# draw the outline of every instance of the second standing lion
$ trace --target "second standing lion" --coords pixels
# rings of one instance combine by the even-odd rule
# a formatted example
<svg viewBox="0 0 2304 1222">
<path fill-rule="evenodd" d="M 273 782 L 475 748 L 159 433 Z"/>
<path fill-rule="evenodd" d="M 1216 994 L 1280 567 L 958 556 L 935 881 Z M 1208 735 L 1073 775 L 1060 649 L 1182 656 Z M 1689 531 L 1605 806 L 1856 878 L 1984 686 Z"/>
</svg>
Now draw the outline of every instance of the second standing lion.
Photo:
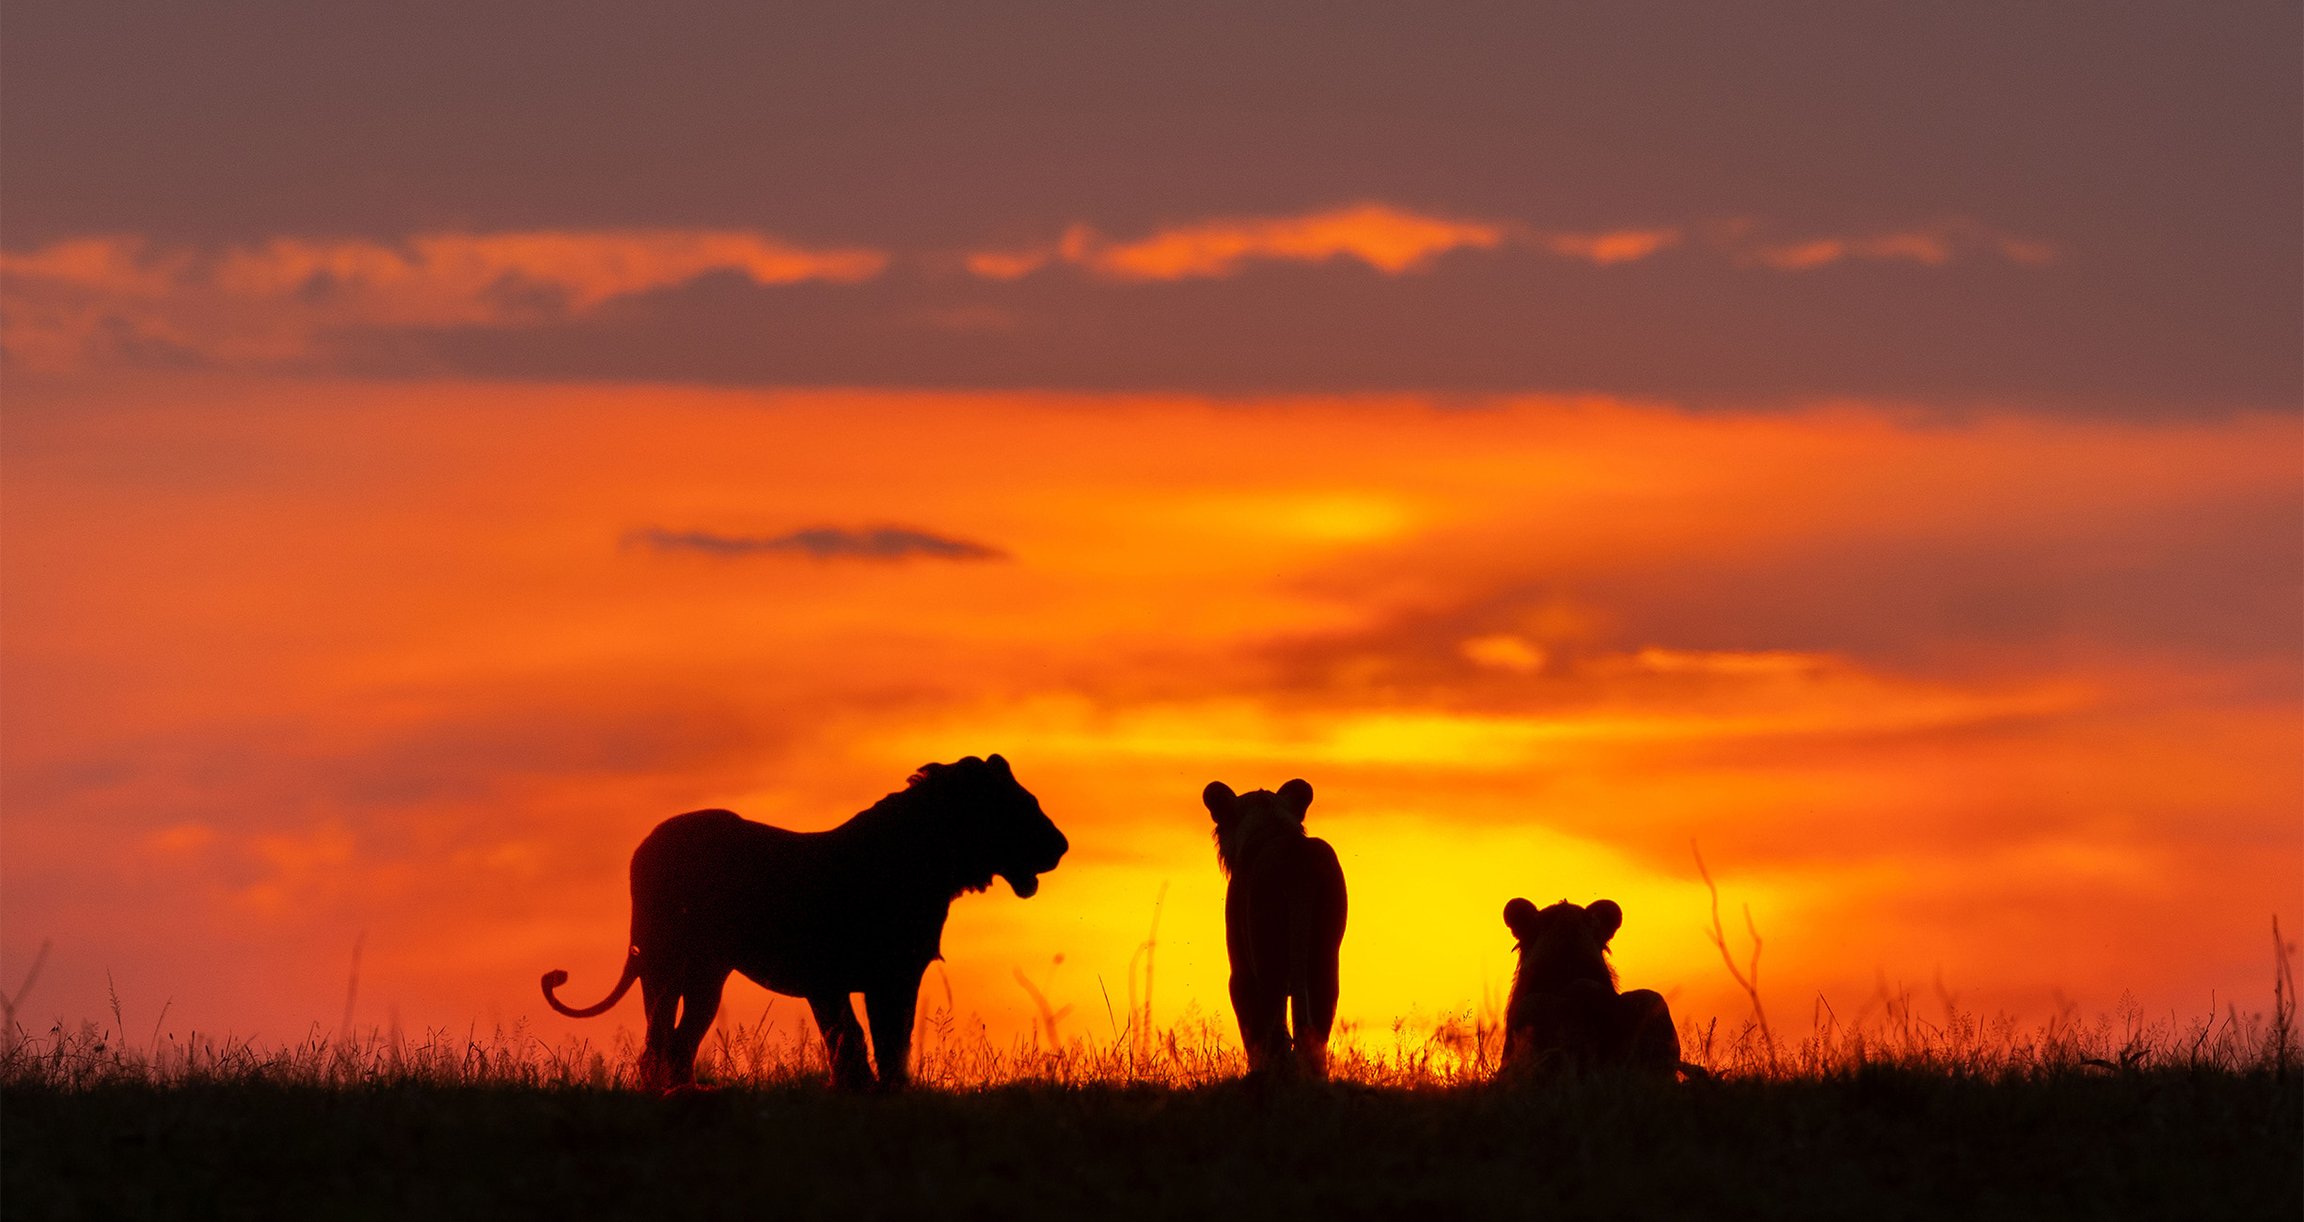
<svg viewBox="0 0 2304 1222">
<path fill-rule="evenodd" d="M 1230 876 L 1225 908 L 1231 995 L 1251 1073 L 1326 1077 L 1327 1047 L 1339 997 L 1339 953 L 1347 916 L 1346 883 L 1336 854 L 1326 841 L 1306 834 L 1303 821 L 1314 792 L 1306 781 L 1294 778 L 1277 790 L 1237 794 L 1223 782 L 1210 782 L 1202 794 L 1212 818 L 1219 865 Z"/>
</svg>

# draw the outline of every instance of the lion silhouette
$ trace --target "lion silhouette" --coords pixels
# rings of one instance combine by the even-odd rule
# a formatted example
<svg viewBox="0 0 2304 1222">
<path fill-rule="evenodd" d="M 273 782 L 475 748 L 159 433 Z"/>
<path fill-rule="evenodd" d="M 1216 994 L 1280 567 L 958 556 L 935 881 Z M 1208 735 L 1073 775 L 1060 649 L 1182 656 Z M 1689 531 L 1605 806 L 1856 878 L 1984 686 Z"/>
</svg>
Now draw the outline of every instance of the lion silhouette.
<svg viewBox="0 0 2304 1222">
<path fill-rule="evenodd" d="M 864 993 L 882 1088 L 904 1085 L 919 982 L 929 962 L 941 957 L 940 940 L 951 902 L 963 892 L 982 891 L 999 875 L 1019 897 L 1030 897 L 1068 849 L 1068 842 L 1000 755 L 925 765 L 899 790 L 828 832 L 801 833 L 753 822 L 725 810 L 700 810 L 664 820 L 637 847 L 631 861 L 632 923 L 624 972 L 605 1001 L 573 1009 L 554 996 L 568 974 L 555 969 L 541 978 L 547 1002 L 561 1014 L 582 1018 L 606 1012 L 638 981 L 647 1014 L 641 1081 L 662 1089 L 692 1082 L 695 1056 L 719 1005 L 727 975 L 735 970 L 773 991 L 806 999 L 826 1044 L 835 1084 L 845 1088 L 867 1087 L 873 1080 L 850 994 Z"/>
<path fill-rule="evenodd" d="M 1314 792 L 1306 781 L 1294 778 L 1274 793 L 1262 789 L 1238 796 L 1222 782 L 1209 782 L 1201 796 L 1214 821 L 1213 833 L 1220 867 L 1229 877 L 1225 909 L 1231 995 L 1251 1074 L 1326 1076 L 1328 1043 L 1339 996 L 1339 949 L 1346 925 L 1347 899 L 1344 878 L 1336 853 L 1326 841 L 1306 835 L 1303 822 Z"/>
<path fill-rule="evenodd" d="M 1506 1040 L 1500 1069 L 1508 1074 L 1612 1067 L 1671 1078 L 1682 1066 L 1678 1036 L 1664 997 L 1650 989 L 1619 993 L 1615 972 L 1607 960 L 1608 944 L 1624 920 L 1620 905 L 1604 898 L 1585 908 L 1564 900 L 1541 909 L 1524 898 L 1514 898 L 1504 908 L 1504 921 L 1517 938 L 1518 963 L 1506 1012 Z"/>
</svg>

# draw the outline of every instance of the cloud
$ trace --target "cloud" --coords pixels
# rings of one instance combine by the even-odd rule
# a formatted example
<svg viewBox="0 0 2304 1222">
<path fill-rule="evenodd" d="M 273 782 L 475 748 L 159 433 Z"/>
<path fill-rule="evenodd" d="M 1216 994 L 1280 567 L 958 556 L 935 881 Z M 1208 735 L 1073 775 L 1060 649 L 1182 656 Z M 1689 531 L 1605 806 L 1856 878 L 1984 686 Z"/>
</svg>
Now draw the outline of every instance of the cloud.
<svg viewBox="0 0 2304 1222">
<path fill-rule="evenodd" d="M 1075 224 L 1053 245 L 970 251 L 961 260 L 979 278 L 1009 282 L 1058 264 L 1079 267 L 1102 279 L 1127 282 L 1160 282 L 1231 277 L 1253 262 L 1323 263 L 1351 258 L 1389 277 L 1424 270 L 1439 256 L 1456 251 L 1528 250 L 1602 266 L 1642 261 L 1681 243 L 1687 231 L 1681 226 L 1624 227 L 1583 231 L 1543 229 L 1515 220 L 1482 220 L 1442 217 L 1373 201 L 1303 215 L 1213 219 L 1170 226 L 1133 240 L 1112 240 L 1087 223 Z M 1965 217 L 1859 233 L 1770 238 L 1749 218 L 1699 225 L 1736 266 L 1802 272 L 1845 262 L 1900 263 L 1935 268 L 1963 259 L 1990 258 L 2029 268 L 2049 264 L 2060 254 L 2049 242 L 2008 233 Z"/>
<path fill-rule="evenodd" d="M 1251 261 L 1321 263 L 1350 258 L 1389 276 L 1423 269 L 1437 256 L 1459 249 L 1496 249 L 1513 234 L 1507 224 L 1445 218 L 1371 202 L 1297 216 L 1221 218 L 1168 227 L 1134 240 L 1114 241 L 1087 224 L 1074 224 L 1053 247 L 977 252 L 965 258 L 970 271 L 989 279 L 1015 279 L 1057 261 L 1078 266 L 1102 278 L 1123 281 L 1167 281 L 1230 277 Z"/>
<path fill-rule="evenodd" d="M 1349 258 L 1389 277 L 1424 270 L 1439 256 L 1459 250 L 1495 251 L 1518 246 L 1603 265 L 1640 260 L 1679 241 L 1678 228 L 1623 229 L 1583 233 L 1534 230 L 1516 221 L 1449 218 L 1371 201 L 1291 216 L 1219 218 L 1171 226 L 1133 240 L 1112 240 L 1084 222 L 1071 226 L 1057 243 L 1035 247 L 973 251 L 962 258 L 967 269 L 983 279 L 1015 280 L 1057 263 L 1080 267 L 1103 279 L 1139 282 L 1233 277 L 1251 262 L 1323 263 Z"/>
<path fill-rule="evenodd" d="M 517 326 L 581 316 L 614 299 L 667 288 L 720 272 L 764 286 L 817 281 L 848 285 L 876 277 L 888 263 L 885 252 L 860 248 L 809 248 L 751 231 L 647 229 L 418 234 L 399 242 L 281 237 L 251 246 L 210 249 L 156 244 L 135 236 L 93 236 L 60 241 L 25 253 L 0 252 L 0 344 L 11 358 L 41 368 L 68 368 L 92 360 L 273 365 L 310 357 L 330 333 L 359 328 Z"/>
<path fill-rule="evenodd" d="M 1691 674 L 1729 676 L 1807 675 L 1817 672 L 1829 662 L 1827 658 L 1793 651 L 1706 651 L 1674 650 L 1651 646 L 1639 650 L 1632 660 L 1641 669 L 1664 674 Z"/>
<path fill-rule="evenodd" d="M 1539 247 L 1559 256 L 1581 259 L 1602 266 L 1644 259 L 1679 242 L 1682 235 L 1678 228 L 1623 229 L 1586 233 L 1555 232 L 1530 235 L 1530 240 Z"/>
<path fill-rule="evenodd" d="M 1823 235 L 1785 241 L 1753 242 L 1749 223 L 1734 223 L 1720 227 L 1720 232 L 1739 263 L 1782 271 L 1805 271 L 1847 262 L 1899 262 L 1939 268 L 1959 258 L 1990 257 L 2021 266 L 2036 267 L 2055 261 L 2059 252 L 2052 244 L 1999 231 L 1968 219 L 1955 219 L 1927 225 L 1855 235 Z"/>
<path fill-rule="evenodd" d="M 1047 265 L 1055 254 L 1055 248 L 1013 250 L 990 250 L 967 253 L 962 260 L 969 271 L 980 278 L 1003 281 L 1019 279 Z"/>
<path fill-rule="evenodd" d="M 884 526 L 855 529 L 816 527 L 776 536 L 729 535 L 705 531 L 675 531 L 651 526 L 626 536 L 629 544 L 663 552 L 692 552 L 728 558 L 778 554 L 803 554 L 820 560 L 847 559 L 894 562 L 918 558 L 959 561 L 1005 560 L 1009 554 L 995 547 L 903 527 Z"/>
<path fill-rule="evenodd" d="M 2029 268 L 2046 248 L 1978 224 L 1793 227 L 1788 219 L 1733 224 L 1699 219 L 1541 226 L 1500 213 L 1434 213 L 1369 202 L 1323 211 L 1102 233 L 1087 225 L 1007 249 L 900 245 L 871 234 L 872 250 L 818 250 L 745 233 L 544 231 L 355 241 L 254 240 L 234 248 L 95 236 L 0 254 L 0 339 L 13 372 L 228 369 L 389 378 L 462 374 L 504 380 L 1291 392 L 1591 390 L 1720 406 L 1851 396 L 1956 404 L 2019 400 L 2060 410 L 2209 414 L 2271 402 L 2294 370 L 2254 333 L 2159 327 L 2077 292 L 2107 272 L 2097 255 Z"/>
<path fill-rule="evenodd" d="M 1498 633 L 1464 640 L 1459 649 L 1463 656 L 1478 665 L 1523 674 L 1538 672 L 1547 660 L 1547 651 L 1512 633 Z"/>
<path fill-rule="evenodd" d="M 1370 203 L 1296 217 L 1220 220 L 1167 229 L 1132 242 L 1107 243 L 1084 225 L 1068 231 L 1061 248 L 1066 258 L 1108 278 L 1124 280 L 1171 280 L 1229 276 L 1248 260 L 1318 263 L 1348 257 L 1390 276 L 1421 269 L 1437 256 L 1460 248 L 1493 249 L 1506 241 L 1507 229 L 1492 223 L 1446 219 Z"/>
</svg>

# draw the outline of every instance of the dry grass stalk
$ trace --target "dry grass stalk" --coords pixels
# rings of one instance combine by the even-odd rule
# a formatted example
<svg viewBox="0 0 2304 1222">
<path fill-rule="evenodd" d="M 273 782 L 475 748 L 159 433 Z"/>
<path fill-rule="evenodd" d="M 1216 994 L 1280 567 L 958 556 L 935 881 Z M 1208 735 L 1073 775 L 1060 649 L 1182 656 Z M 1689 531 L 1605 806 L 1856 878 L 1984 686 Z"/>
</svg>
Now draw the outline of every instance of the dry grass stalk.
<svg viewBox="0 0 2304 1222">
<path fill-rule="evenodd" d="M 1050 1046 L 1060 1047 L 1062 1043 L 1059 1027 L 1061 1020 L 1069 1015 L 1075 1007 L 1069 1004 L 1059 1008 L 1052 1008 L 1043 991 L 1032 983 L 1020 967 L 1011 970 L 1013 977 L 1029 996 L 1037 1011 L 1036 1037 L 1044 1029 Z M 1054 956 L 1052 967 L 1063 963 L 1063 955 Z"/>
<path fill-rule="evenodd" d="M 1132 1052 L 1140 1060 L 1150 1059 L 1153 1042 L 1153 999 L 1154 971 L 1160 921 L 1170 883 L 1164 879 L 1156 895 L 1148 936 L 1132 955 L 1128 966 L 1130 1023 L 1127 1030 L 1133 1033 Z M 1138 961 L 1143 965 L 1143 988 L 1140 1004 L 1136 985 Z"/>
<path fill-rule="evenodd" d="M 2294 1043 L 2294 1016 L 2296 1001 L 2291 959 L 2294 946 L 2282 937 L 2276 913 L 2272 918 L 2272 932 L 2275 954 L 2274 1003 L 2272 1018 L 2272 1036 L 2274 1043 L 2274 1066 L 2277 1079 L 2283 1082 L 2287 1079 Z"/>
<path fill-rule="evenodd" d="M 1709 893 L 1712 925 L 1706 935 L 1719 951 L 1726 969 L 1749 999 L 1760 1036 L 1772 1065 L 1776 1058 L 1775 1042 L 1765 1014 L 1757 984 L 1762 943 L 1748 904 L 1743 908 L 1751 947 L 1747 968 L 1740 970 L 1728 949 L 1720 916 L 1718 890 L 1693 840 L 1691 850 L 1701 877 Z"/>
<path fill-rule="evenodd" d="M 27 996 L 37 979 L 51 948 L 51 941 L 44 938 L 22 984 L 11 994 L 0 994 L 0 1023 L 5 1023 L 5 1030 L 0 1030 L 0 1054 L 13 1047 L 18 1029 L 16 1011 Z"/>
</svg>

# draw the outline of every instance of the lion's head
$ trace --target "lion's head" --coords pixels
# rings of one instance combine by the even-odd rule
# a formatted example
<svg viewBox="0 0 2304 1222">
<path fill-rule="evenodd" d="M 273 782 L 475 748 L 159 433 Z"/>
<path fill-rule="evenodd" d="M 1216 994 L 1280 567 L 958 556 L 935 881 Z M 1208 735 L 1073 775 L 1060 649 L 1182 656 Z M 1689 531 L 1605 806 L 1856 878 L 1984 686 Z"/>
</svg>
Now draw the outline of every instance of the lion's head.
<svg viewBox="0 0 2304 1222">
<path fill-rule="evenodd" d="M 908 791 L 935 804 L 934 824 L 944 834 L 938 837 L 965 890 L 981 891 L 997 876 L 1006 880 L 1018 897 L 1030 897 L 1038 891 L 1038 876 L 1054 869 L 1069 847 L 1067 839 L 1042 810 L 1036 797 L 1018 783 L 1007 760 L 996 753 L 984 759 L 971 756 L 950 764 L 928 763 L 908 781 Z"/>
<path fill-rule="evenodd" d="M 1564 900 L 1540 909 L 1525 898 L 1514 898 L 1504 908 L 1504 921 L 1518 940 L 1520 979 L 1535 987 L 1554 988 L 1579 980 L 1590 980 L 1614 986 L 1614 971 L 1607 961 L 1607 945 L 1622 924 L 1623 912 L 1616 902 L 1602 899 L 1585 908 Z"/>
<path fill-rule="evenodd" d="M 1211 814 L 1220 867 L 1229 874 L 1275 841 L 1303 838 L 1305 817 L 1314 795 L 1309 783 L 1300 778 L 1288 781 L 1277 791 L 1257 790 L 1238 795 L 1222 781 L 1212 781 L 1203 790 L 1203 802 Z"/>
</svg>

